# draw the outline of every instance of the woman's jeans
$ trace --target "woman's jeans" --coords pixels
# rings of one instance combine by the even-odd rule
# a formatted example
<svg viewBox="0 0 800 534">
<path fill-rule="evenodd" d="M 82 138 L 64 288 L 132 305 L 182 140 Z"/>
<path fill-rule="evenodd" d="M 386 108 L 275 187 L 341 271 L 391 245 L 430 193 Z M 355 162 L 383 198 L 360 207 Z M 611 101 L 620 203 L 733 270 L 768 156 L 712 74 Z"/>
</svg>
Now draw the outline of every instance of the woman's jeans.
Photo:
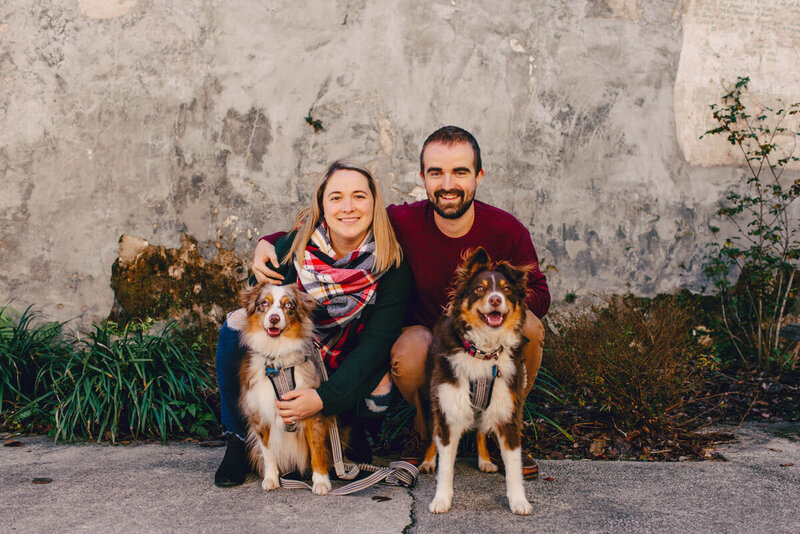
<svg viewBox="0 0 800 534">
<path fill-rule="evenodd" d="M 244 354 L 244 350 L 239 344 L 239 332 L 228 327 L 227 322 L 220 328 L 216 357 L 216 363 L 217 379 L 220 393 L 221 413 L 221 422 L 224 434 L 228 436 L 234 434 L 244 441 L 247 435 L 247 425 L 239 407 L 240 390 L 239 373 L 240 362 Z"/>
<path fill-rule="evenodd" d="M 220 391 L 221 421 L 224 436 L 236 435 L 240 440 L 245 440 L 247 435 L 247 424 L 239 406 L 240 391 L 239 370 L 241 360 L 244 355 L 244 350 L 239 343 L 239 331 L 230 328 L 226 321 L 220 329 L 216 357 L 216 366 L 218 386 Z M 341 414 L 343 419 L 358 418 L 371 418 L 382 417 L 392 397 L 393 387 L 391 392 L 384 395 L 371 395 L 347 414 Z"/>
</svg>

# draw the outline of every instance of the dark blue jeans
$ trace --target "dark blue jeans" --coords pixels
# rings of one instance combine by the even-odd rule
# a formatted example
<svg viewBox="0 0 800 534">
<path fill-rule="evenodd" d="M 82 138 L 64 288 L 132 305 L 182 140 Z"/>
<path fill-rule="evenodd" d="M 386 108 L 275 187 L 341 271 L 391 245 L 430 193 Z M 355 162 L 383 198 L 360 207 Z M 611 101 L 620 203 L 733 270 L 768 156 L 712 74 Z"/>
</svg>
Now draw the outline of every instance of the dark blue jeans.
<svg viewBox="0 0 800 534">
<path fill-rule="evenodd" d="M 220 394 L 221 412 L 221 424 L 225 435 L 234 434 L 243 440 L 247 437 L 247 425 L 239 407 L 240 388 L 239 377 L 239 368 L 244 352 L 239 343 L 239 332 L 229 328 L 226 321 L 220 329 L 215 361 L 216 365 L 217 377 Z"/>
</svg>

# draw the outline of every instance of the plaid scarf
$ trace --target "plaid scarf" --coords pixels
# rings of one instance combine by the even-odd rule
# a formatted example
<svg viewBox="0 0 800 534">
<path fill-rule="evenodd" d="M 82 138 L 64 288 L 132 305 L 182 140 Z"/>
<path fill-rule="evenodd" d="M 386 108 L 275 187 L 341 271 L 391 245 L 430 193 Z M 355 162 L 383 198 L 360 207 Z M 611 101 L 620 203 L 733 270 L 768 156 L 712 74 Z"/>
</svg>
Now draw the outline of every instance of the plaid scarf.
<svg viewBox="0 0 800 534">
<path fill-rule="evenodd" d="M 314 231 L 304 252 L 302 263 L 295 256 L 295 265 L 298 275 L 298 285 L 319 303 L 314 312 L 314 322 L 323 360 L 330 369 L 337 369 L 343 359 L 342 352 L 347 343 L 353 343 L 354 337 L 364 326 L 359 319 L 366 306 L 374 303 L 379 275 L 373 273 L 375 262 L 375 244 L 371 229 L 358 248 L 342 258 L 334 260 L 335 255 L 325 223 L 321 222 Z"/>
</svg>

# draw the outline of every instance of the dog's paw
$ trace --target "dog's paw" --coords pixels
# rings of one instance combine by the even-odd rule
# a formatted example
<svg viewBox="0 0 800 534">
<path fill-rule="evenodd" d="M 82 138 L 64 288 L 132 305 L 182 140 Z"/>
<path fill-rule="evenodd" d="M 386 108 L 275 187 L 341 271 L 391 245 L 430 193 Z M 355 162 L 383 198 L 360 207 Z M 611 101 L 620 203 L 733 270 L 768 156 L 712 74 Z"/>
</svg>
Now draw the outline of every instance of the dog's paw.
<svg viewBox="0 0 800 534">
<path fill-rule="evenodd" d="M 262 489 L 266 491 L 272 490 L 276 489 L 280 487 L 279 481 L 277 477 L 265 477 L 262 482 Z"/>
<path fill-rule="evenodd" d="M 518 515 L 530 515 L 532 511 L 532 506 L 530 502 L 523 498 L 515 499 L 509 501 L 510 508 L 512 512 Z"/>
<path fill-rule="evenodd" d="M 480 471 L 488 473 L 493 473 L 498 471 L 498 466 L 489 460 L 485 460 L 479 457 L 478 460 L 478 466 Z"/>
<path fill-rule="evenodd" d="M 452 498 L 450 497 L 444 496 L 437 494 L 431 502 L 429 506 L 430 512 L 438 514 L 445 513 L 449 511 L 451 507 Z"/>
<path fill-rule="evenodd" d="M 328 475 L 324 475 L 316 473 L 312 473 L 312 490 L 314 494 L 319 495 L 327 495 L 331 489 L 331 484 Z"/>
<path fill-rule="evenodd" d="M 427 461 L 423 461 L 419 466 L 420 472 L 427 473 L 433 473 L 436 468 L 436 457 L 434 457 L 433 460 Z"/>
</svg>

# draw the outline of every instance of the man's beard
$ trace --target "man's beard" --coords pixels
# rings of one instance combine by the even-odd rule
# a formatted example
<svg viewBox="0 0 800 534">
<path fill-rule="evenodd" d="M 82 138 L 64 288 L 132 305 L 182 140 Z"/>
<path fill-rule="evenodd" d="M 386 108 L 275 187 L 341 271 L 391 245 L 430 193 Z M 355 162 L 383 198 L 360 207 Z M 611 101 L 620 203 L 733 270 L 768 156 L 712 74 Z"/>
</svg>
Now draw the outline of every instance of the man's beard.
<svg viewBox="0 0 800 534">
<path fill-rule="evenodd" d="M 465 198 L 467 194 L 462 190 L 452 190 L 448 191 L 440 190 L 433 193 L 433 199 L 429 195 L 429 200 L 431 203 L 435 212 L 445 219 L 458 219 L 467 212 L 474 200 L 474 192 L 469 198 Z M 459 196 L 461 200 L 459 204 L 451 205 L 445 209 L 438 204 L 439 197 L 443 195 L 451 195 L 455 194 Z"/>
</svg>

